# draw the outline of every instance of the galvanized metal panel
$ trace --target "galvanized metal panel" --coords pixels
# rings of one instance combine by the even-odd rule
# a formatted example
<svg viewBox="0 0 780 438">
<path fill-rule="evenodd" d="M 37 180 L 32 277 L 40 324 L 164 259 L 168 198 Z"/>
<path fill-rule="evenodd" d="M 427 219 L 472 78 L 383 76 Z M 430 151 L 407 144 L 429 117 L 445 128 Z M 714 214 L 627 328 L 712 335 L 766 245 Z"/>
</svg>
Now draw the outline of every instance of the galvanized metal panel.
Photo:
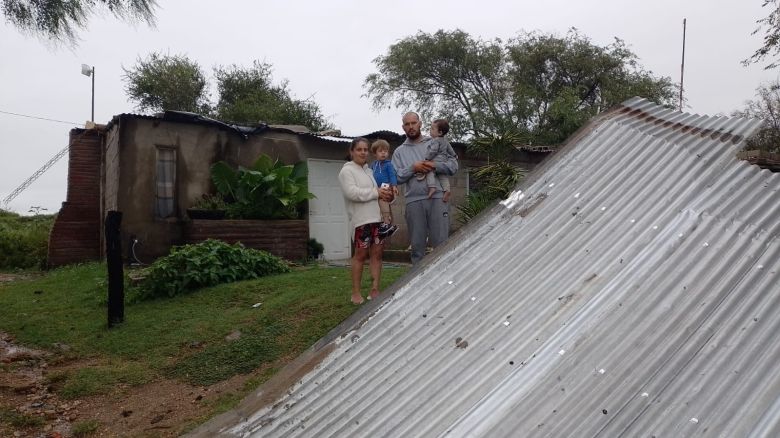
<svg viewBox="0 0 780 438">
<path fill-rule="evenodd" d="M 331 350 L 277 401 L 233 423 L 218 420 L 202 430 L 237 436 L 467 436 L 490 437 L 539 436 L 776 436 L 780 426 L 780 241 L 780 176 L 736 160 L 735 153 L 760 123 L 754 120 L 692 115 L 670 111 L 641 99 L 633 99 L 597 119 L 574 136 L 566 147 L 533 173 L 510 198 L 461 231 L 366 319 L 327 344 Z"/>
</svg>

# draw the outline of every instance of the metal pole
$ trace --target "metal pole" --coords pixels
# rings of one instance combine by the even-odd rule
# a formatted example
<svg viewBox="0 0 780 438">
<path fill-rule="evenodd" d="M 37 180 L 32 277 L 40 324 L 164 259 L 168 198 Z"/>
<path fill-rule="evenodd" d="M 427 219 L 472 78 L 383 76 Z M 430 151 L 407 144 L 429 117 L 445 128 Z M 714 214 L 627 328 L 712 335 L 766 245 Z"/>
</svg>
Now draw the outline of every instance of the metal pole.
<svg viewBox="0 0 780 438">
<path fill-rule="evenodd" d="M 95 68 L 93 65 L 92 70 L 92 105 L 91 120 L 94 124 L 95 117 L 94 119 L 94 109 L 95 89 Z"/>
<path fill-rule="evenodd" d="M 680 113 L 683 111 L 683 107 L 684 73 L 685 50 L 686 28 L 686 20 L 684 17 L 683 24 L 683 38 L 682 51 L 681 74 L 680 85 L 679 108 Z"/>
</svg>

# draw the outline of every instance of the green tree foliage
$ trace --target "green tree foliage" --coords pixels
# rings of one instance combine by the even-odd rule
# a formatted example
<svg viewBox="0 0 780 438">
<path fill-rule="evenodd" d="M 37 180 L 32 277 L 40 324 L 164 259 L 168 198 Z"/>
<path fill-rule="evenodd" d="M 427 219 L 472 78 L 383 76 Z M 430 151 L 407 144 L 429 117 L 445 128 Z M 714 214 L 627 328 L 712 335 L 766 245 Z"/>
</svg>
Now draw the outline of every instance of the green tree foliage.
<svg viewBox="0 0 780 438">
<path fill-rule="evenodd" d="M 669 78 L 658 78 L 639 66 L 637 58 L 619 38 L 607 46 L 597 46 L 573 28 L 563 37 L 535 32 L 522 34 L 506 42 L 499 40 L 484 41 L 473 37 L 461 30 L 449 31 L 440 30 L 433 34 L 421 32 L 403 39 L 390 47 L 387 53 L 374 59 L 378 72 L 367 76 L 364 85 L 376 108 L 395 106 L 417 109 L 426 120 L 438 115 L 450 119 L 454 137 L 497 135 L 515 129 L 523 142 L 531 144 L 555 144 L 561 142 L 593 115 L 637 94 L 665 106 L 673 103 L 675 87 Z"/>
<path fill-rule="evenodd" d="M 255 61 L 251 68 L 243 68 L 235 65 L 215 68 L 215 77 L 219 94 L 219 101 L 216 106 L 215 116 L 219 119 L 248 124 L 263 122 L 271 124 L 296 124 L 305 126 L 315 131 L 323 130 L 330 127 L 317 104 L 311 100 L 294 99 L 290 91 L 286 80 L 277 85 L 272 82 L 272 65 Z"/>
<path fill-rule="evenodd" d="M 762 6 L 771 8 L 768 16 L 761 19 L 757 20 L 758 27 L 752 33 L 757 34 L 764 28 L 764 44 L 758 49 L 757 49 L 751 57 L 743 60 L 743 65 L 747 66 L 751 64 L 760 62 L 768 56 L 777 56 L 780 52 L 780 3 L 776 0 L 764 0 Z M 778 66 L 777 62 L 773 62 L 764 67 L 767 69 L 772 69 Z"/>
<path fill-rule="evenodd" d="M 75 45 L 77 38 L 77 30 L 86 28 L 89 18 L 94 14 L 106 10 L 117 18 L 131 22 L 146 21 L 149 25 L 154 25 L 154 10 L 157 5 L 155 0 L 63 0 L 51 1 L 29 0 L 2 0 L 2 12 L 8 22 L 24 33 L 32 34 L 53 42 Z"/>
<path fill-rule="evenodd" d="M 743 110 L 734 112 L 732 116 L 746 117 L 763 119 L 765 123 L 764 127 L 747 141 L 745 147 L 746 150 L 762 150 L 768 152 L 780 153 L 780 81 L 776 81 L 768 84 L 763 84 L 756 89 L 756 99 L 746 102 L 746 106 Z"/>
<path fill-rule="evenodd" d="M 152 53 L 144 59 L 139 57 L 135 65 L 129 69 L 124 69 L 125 92 L 130 100 L 136 102 L 137 106 L 141 111 L 160 112 L 167 110 L 175 110 L 202 113 L 210 112 L 206 88 L 207 82 L 202 69 L 198 63 L 183 55 L 166 55 L 158 53 Z"/>
<path fill-rule="evenodd" d="M 136 65 L 124 71 L 125 90 L 130 100 L 135 102 L 139 110 L 153 112 L 176 110 L 194 112 L 226 121 L 242 124 L 254 125 L 260 123 L 302 125 L 314 131 L 319 131 L 331 128 L 319 106 L 312 99 L 302 100 L 294 97 L 286 80 L 276 85 L 273 81 L 271 64 L 256 61 L 248 68 L 232 65 L 228 67 L 214 67 L 214 79 L 218 95 L 216 103 L 210 101 L 207 91 L 208 85 L 205 74 L 199 64 L 183 55 L 167 55 L 153 53 L 144 59 L 139 58 Z"/>
<path fill-rule="evenodd" d="M 596 114 L 631 97 L 640 96 L 660 104 L 672 106 L 675 94 L 673 84 L 669 78 L 657 78 L 639 66 L 637 56 L 628 49 L 623 41 L 616 38 L 614 42 L 606 46 L 597 46 L 575 29 L 571 29 L 564 37 L 534 33 L 526 33 L 511 41 L 507 48 L 509 55 L 509 73 L 514 103 L 512 114 L 519 126 L 525 128 L 528 141 L 533 144 L 557 144 L 562 142 L 579 127 Z"/>
<path fill-rule="evenodd" d="M 134 299 L 139 300 L 177 295 L 187 291 L 203 287 L 247 279 L 253 279 L 275 274 L 289 272 L 290 268 L 285 261 L 262 250 L 247 249 L 240 243 L 231 245 L 221 241 L 210 239 L 200 243 L 173 248 L 168 256 L 158 259 L 148 268 L 146 277 L 141 283 Z"/>
<path fill-rule="evenodd" d="M 507 73 L 508 64 L 505 51 L 500 40 L 484 41 L 473 38 L 462 30 L 446 31 L 440 30 L 433 34 L 419 32 L 390 46 L 387 54 L 373 59 L 379 73 L 369 74 L 365 80 L 366 95 L 372 99 L 375 108 L 387 108 L 394 106 L 407 108 L 414 107 L 424 119 L 431 119 L 435 114 L 449 118 L 452 136 L 461 137 L 467 134 L 481 135 L 503 121 L 501 115 L 508 115 L 512 106 Z"/>
</svg>

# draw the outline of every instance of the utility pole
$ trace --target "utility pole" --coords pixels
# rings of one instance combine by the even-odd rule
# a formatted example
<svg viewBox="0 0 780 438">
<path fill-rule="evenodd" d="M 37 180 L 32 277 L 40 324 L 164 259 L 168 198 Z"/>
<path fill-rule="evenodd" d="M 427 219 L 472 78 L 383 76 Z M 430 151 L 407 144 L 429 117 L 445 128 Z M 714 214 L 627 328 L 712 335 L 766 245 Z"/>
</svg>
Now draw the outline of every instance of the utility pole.
<svg viewBox="0 0 780 438">
<path fill-rule="evenodd" d="M 683 110 L 683 105 L 684 75 L 685 50 L 686 28 L 686 20 L 684 17 L 683 22 L 683 36 L 682 51 L 681 74 L 680 84 L 679 105 L 679 111 L 682 112 Z"/>
</svg>

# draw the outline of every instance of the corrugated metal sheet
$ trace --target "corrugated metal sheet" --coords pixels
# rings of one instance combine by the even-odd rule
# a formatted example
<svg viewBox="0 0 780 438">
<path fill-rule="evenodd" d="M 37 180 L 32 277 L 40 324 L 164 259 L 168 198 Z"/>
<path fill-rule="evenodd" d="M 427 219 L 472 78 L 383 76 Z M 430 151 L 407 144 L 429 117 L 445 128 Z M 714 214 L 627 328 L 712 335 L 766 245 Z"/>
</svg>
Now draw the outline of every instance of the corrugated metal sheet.
<svg viewBox="0 0 780 438">
<path fill-rule="evenodd" d="M 562 436 L 780 436 L 780 176 L 735 159 L 736 151 L 760 123 L 754 120 L 699 116 L 670 111 L 635 98 L 590 123 L 553 157 L 532 173 L 513 196 L 464 229 L 400 283 L 392 295 L 344 325 L 245 402 L 240 409 L 204 425 L 195 434 L 280 437 L 471 436 L 479 437 Z"/>
</svg>

